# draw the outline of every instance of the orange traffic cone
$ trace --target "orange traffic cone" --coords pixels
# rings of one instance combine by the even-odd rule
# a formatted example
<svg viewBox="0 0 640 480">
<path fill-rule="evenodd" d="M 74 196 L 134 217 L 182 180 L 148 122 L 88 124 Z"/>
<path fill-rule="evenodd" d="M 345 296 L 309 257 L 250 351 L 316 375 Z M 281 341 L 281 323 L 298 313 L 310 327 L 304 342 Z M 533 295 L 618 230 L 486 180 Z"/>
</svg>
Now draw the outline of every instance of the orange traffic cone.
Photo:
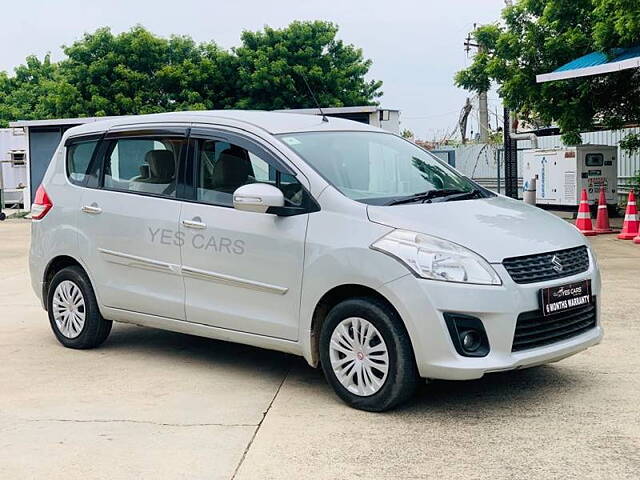
<svg viewBox="0 0 640 480">
<path fill-rule="evenodd" d="M 588 236 L 598 235 L 593 229 L 591 218 L 590 211 L 586 189 L 582 189 L 581 198 L 575 225 L 580 231 L 583 235 Z"/>
<path fill-rule="evenodd" d="M 637 236 L 633 238 L 633 243 L 638 244 L 640 244 L 640 225 L 638 229 L 638 234 Z"/>
<path fill-rule="evenodd" d="M 595 230 L 597 234 L 617 233 L 617 231 L 611 229 L 609 221 L 608 212 L 604 189 L 601 187 L 599 197 L 597 214 Z"/>
<path fill-rule="evenodd" d="M 639 227 L 635 195 L 633 189 L 629 193 L 626 211 L 625 214 L 622 232 L 616 237 L 625 240 L 634 239 L 639 234 Z"/>
</svg>

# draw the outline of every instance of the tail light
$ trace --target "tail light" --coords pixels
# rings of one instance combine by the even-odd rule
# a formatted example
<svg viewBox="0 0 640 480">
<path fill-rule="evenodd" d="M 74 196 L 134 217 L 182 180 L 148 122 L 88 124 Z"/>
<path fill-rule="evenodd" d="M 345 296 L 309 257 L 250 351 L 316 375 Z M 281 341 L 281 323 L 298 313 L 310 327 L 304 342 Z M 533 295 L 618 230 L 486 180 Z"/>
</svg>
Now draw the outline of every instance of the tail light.
<svg viewBox="0 0 640 480">
<path fill-rule="evenodd" d="M 37 190 L 34 201 L 31 208 L 31 216 L 32 220 L 39 220 L 43 218 L 50 210 L 53 206 L 53 204 L 42 185 L 40 185 Z"/>
</svg>

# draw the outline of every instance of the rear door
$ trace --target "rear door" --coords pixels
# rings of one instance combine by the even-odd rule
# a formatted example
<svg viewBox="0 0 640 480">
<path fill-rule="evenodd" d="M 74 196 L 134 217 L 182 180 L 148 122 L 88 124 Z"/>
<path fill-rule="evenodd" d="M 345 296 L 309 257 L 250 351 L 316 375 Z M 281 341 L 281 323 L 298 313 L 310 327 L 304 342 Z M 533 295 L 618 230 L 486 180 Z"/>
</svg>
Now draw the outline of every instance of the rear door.
<svg viewBox="0 0 640 480">
<path fill-rule="evenodd" d="M 288 206 L 304 205 L 308 198 L 306 179 L 295 173 L 266 148 L 246 137 L 221 131 L 193 129 L 191 133 L 193 149 L 192 193 L 190 201 L 185 201 L 182 206 L 180 231 L 184 240 L 182 248 L 182 269 L 186 291 L 186 315 L 188 321 L 233 330 L 292 340 L 298 339 L 298 323 L 308 212 L 288 216 L 240 211 L 233 208 L 232 195 L 236 188 L 247 183 L 261 182 L 276 185 L 283 191 Z"/>
<path fill-rule="evenodd" d="M 186 150 L 187 128 L 153 128 L 111 132 L 102 141 L 95 158 L 96 166 L 94 176 L 83 191 L 79 217 L 80 246 L 81 254 L 92 275 L 93 282 L 103 305 L 124 312 L 134 312 L 184 320 L 184 286 L 180 273 L 180 237 L 178 225 L 181 205 L 177 198 L 179 172 Z"/>
</svg>

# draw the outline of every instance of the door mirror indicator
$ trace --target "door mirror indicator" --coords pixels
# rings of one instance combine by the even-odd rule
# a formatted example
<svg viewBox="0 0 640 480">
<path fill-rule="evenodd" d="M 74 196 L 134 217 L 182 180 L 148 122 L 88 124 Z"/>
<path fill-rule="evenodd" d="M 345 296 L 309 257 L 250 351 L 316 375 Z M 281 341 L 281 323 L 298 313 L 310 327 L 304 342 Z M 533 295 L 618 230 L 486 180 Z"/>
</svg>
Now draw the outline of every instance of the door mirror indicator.
<svg viewBox="0 0 640 480">
<path fill-rule="evenodd" d="M 260 213 L 267 213 L 268 209 L 274 207 L 278 208 L 284 206 L 284 196 L 281 190 L 272 185 L 261 183 L 254 183 L 241 186 L 234 191 L 233 198 L 233 205 L 235 209 Z"/>
</svg>

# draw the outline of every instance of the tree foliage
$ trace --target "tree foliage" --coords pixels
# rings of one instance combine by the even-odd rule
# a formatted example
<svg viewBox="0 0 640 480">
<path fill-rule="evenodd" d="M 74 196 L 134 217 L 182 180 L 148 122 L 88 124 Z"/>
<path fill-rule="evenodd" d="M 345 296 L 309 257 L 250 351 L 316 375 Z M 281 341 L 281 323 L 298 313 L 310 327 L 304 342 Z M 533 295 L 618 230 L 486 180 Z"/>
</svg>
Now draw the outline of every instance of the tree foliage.
<svg viewBox="0 0 640 480">
<path fill-rule="evenodd" d="M 338 27 L 330 22 L 315 21 L 311 22 L 295 22 L 282 29 L 265 28 L 257 32 L 243 31 L 240 46 L 229 51 L 221 48 L 213 42 L 197 43 L 187 36 L 158 37 L 140 25 L 120 34 L 113 34 L 109 28 L 101 28 L 64 48 L 65 58 L 56 64 L 47 55 L 42 61 L 32 55 L 10 75 L 0 71 L 0 126 L 11 120 L 137 114 L 171 111 L 238 108 L 269 109 L 312 107 L 316 106 L 304 83 L 305 76 L 323 106 L 346 106 L 375 104 L 376 99 L 381 96 L 381 82 L 365 80 L 372 62 L 364 58 L 361 50 L 337 39 Z"/>
<path fill-rule="evenodd" d="M 503 22 L 480 27 L 473 35 L 481 47 L 480 52 L 468 68 L 457 73 L 455 79 L 456 85 L 472 91 L 485 91 L 495 81 L 506 106 L 515 111 L 524 119 L 534 124 L 547 125 L 558 123 L 565 141 L 570 144 L 580 143 L 580 132 L 597 125 L 618 129 L 626 123 L 640 121 L 640 75 L 637 70 L 627 70 L 608 75 L 537 84 L 535 75 L 549 72 L 578 57 L 596 51 L 611 53 L 611 48 L 640 45 L 640 3 L 636 0 L 519 0 L 515 5 L 505 8 L 502 13 Z"/>
<path fill-rule="evenodd" d="M 401 131 L 401 135 L 403 138 L 410 139 L 411 139 L 415 137 L 414 133 L 412 131 L 408 129 L 404 129 Z"/>
<path fill-rule="evenodd" d="M 337 26 L 324 22 L 293 22 L 287 29 L 276 30 L 266 26 L 263 32 L 243 32 L 241 46 L 234 49 L 238 64 L 238 82 L 240 95 L 236 106 L 240 108 L 265 109 L 290 108 L 291 104 L 303 108 L 316 106 L 304 82 L 305 77 L 315 94 L 319 103 L 324 106 L 342 106 L 367 105 L 380 96 L 381 81 L 364 81 L 372 62 L 364 59 L 361 50 L 336 39 Z"/>
</svg>

